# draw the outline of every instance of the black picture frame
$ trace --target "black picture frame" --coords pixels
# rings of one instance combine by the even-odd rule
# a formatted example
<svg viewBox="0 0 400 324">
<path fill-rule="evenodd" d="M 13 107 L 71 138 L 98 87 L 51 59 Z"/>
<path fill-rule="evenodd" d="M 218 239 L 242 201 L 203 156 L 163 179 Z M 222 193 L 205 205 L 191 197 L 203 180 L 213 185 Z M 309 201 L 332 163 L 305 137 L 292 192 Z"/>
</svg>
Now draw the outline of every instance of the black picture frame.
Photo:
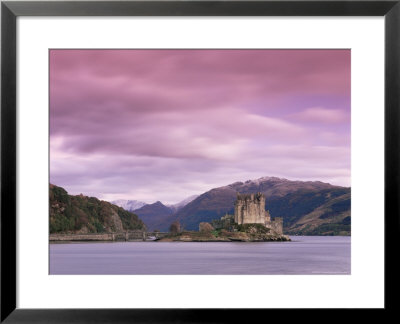
<svg viewBox="0 0 400 324">
<path fill-rule="evenodd" d="M 252 319 L 267 317 L 272 319 L 271 314 L 282 316 L 282 310 L 260 309 L 79 309 L 22 309 L 16 308 L 17 293 L 16 288 L 16 205 L 17 181 L 16 166 L 17 162 L 16 87 L 16 19 L 20 16 L 384 16 L 385 22 L 385 206 L 385 310 L 377 310 L 377 319 L 382 320 L 382 312 L 395 311 L 397 306 L 396 299 L 396 290 L 399 282 L 396 268 L 394 264 L 399 255 L 397 250 L 400 224 L 399 165 L 400 148 L 399 144 L 400 106 L 400 0 L 388 1 L 331 1 L 284 1 L 170 1 L 2 1 L 1 6 L 1 318 L 1 322 L 10 323 L 164 323 L 237 322 L 241 314 Z M 292 314 L 304 315 L 304 310 L 296 309 Z M 333 319 L 336 315 L 330 310 L 325 310 L 330 313 Z M 370 311 L 367 316 L 372 320 Z"/>
</svg>

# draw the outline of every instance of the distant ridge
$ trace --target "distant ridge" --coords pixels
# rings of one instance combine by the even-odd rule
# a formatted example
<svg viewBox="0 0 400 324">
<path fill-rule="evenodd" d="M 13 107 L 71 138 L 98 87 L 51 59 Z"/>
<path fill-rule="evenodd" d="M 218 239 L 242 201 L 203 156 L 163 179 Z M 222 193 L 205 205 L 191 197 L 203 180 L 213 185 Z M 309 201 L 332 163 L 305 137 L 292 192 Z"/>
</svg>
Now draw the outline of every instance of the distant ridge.
<svg viewBox="0 0 400 324">
<path fill-rule="evenodd" d="M 198 195 L 193 195 L 175 204 L 169 205 L 164 205 L 162 202 L 158 201 L 152 204 L 147 204 L 143 202 L 135 200 L 115 200 L 111 202 L 123 208 L 128 211 L 133 212 L 141 217 L 144 222 L 149 230 L 155 230 L 158 224 L 167 217 L 178 211 L 191 201 L 198 197 Z"/>
<path fill-rule="evenodd" d="M 166 206 L 159 201 L 152 204 L 148 204 L 134 211 L 144 222 L 147 228 L 152 231 L 157 229 L 160 230 L 157 226 L 159 223 L 171 216 L 175 212 L 171 208 Z M 168 231 L 169 226 L 164 230 Z"/>
</svg>

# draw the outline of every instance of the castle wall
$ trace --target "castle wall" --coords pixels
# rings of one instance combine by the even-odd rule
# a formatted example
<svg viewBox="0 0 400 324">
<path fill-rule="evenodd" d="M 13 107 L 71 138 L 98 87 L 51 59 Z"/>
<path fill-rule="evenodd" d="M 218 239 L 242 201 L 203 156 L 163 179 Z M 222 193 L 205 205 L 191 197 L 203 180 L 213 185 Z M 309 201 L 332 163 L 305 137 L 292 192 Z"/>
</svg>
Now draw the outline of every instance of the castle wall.
<svg viewBox="0 0 400 324">
<path fill-rule="evenodd" d="M 271 222 L 271 217 L 269 211 L 265 211 L 265 220 L 266 224 L 267 222 Z"/>
<path fill-rule="evenodd" d="M 283 221 L 282 217 L 275 217 L 270 223 L 270 228 L 278 234 L 283 234 Z"/>
<path fill-rule="evenodd" d="M 238 224 L 241 224 L 242 222 L 242 214 L 243 202 L 238 200 L 237 200 L 235 204 L 234 213 L 234 222 Z"/>
</svg>

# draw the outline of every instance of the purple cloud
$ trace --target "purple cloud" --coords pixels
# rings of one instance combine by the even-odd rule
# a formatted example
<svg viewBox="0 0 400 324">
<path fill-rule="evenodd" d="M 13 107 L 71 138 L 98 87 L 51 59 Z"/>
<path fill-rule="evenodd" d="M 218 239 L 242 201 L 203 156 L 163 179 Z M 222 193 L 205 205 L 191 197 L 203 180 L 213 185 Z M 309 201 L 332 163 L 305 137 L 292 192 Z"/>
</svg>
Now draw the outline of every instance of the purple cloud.
<svg viewBox="0 0 400 324">
<path fill-rule="evenodd" d="M 350 50 L 51 50 L 50 55 L 50 174 L 52 182 L 64 187 L 72 193 L 90 194 L 104 199 L 125 198 L 173 203 L 193 194 L 198 194 L 216 186 L 269 175 L 308 180 L 313 179 L 344 185 L 350 185 Z"/>
</svg>

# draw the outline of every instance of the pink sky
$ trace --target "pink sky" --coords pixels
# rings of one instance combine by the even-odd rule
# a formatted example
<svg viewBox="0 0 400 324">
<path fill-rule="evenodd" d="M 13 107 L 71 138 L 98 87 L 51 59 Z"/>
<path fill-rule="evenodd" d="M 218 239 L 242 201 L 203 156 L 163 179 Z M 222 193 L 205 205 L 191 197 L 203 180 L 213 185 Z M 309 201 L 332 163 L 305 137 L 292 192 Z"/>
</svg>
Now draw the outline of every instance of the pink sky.
<svg viewBox="0 0 400 324">
<path fill-rule="evenodd" d="M 300 180 L 317 180 L 350 187 L 350 50 L 50 50 L 50 181 L 74 194 L 82 193 L 107 200 L 120 199 L 135 199 L 150 203 L 159 200 L 165 203 L 175 203 L 194 194 L 200 194 L 212 188 L 236 182 L 268 176 L 274 176 Z"/>
</svg>

